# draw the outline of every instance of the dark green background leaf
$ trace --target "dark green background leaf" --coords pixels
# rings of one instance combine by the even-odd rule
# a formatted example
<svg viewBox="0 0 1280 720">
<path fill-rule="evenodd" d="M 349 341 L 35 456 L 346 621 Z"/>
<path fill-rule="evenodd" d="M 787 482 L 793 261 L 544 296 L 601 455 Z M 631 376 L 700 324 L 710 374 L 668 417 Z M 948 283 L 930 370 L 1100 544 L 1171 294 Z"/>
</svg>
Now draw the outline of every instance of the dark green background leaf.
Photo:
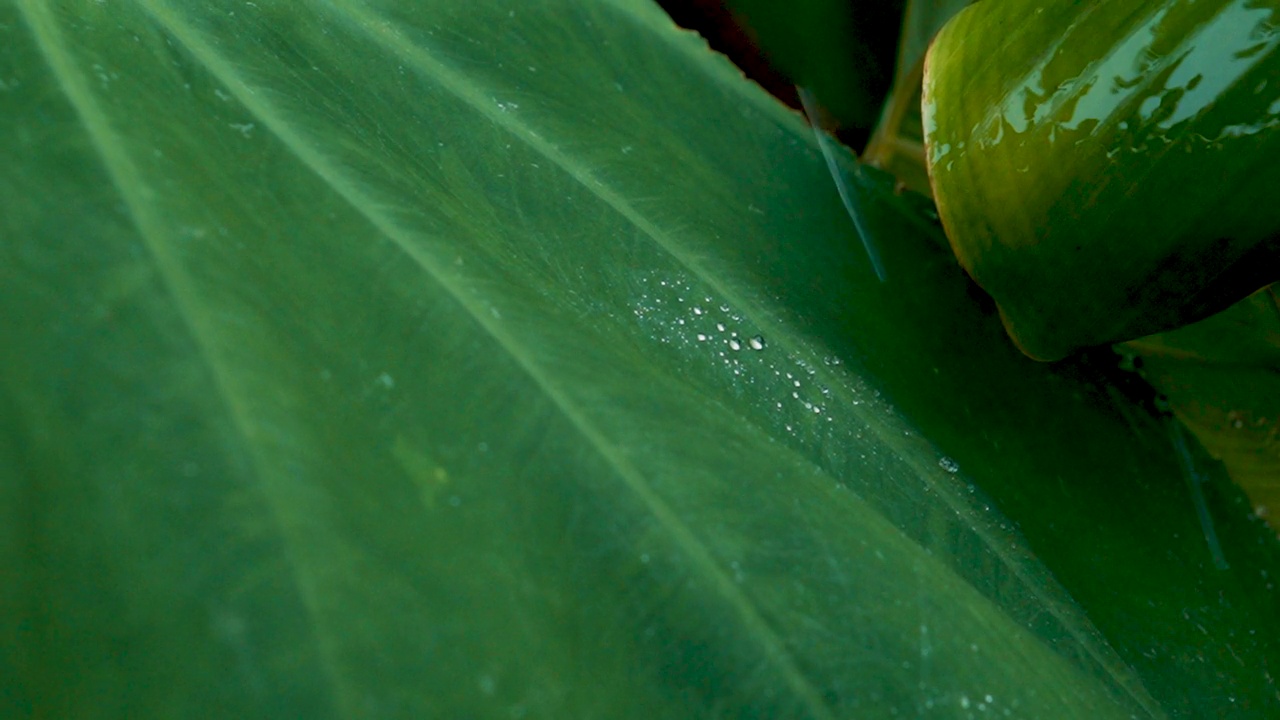
<svg viewBox="0 0 1280 720">
<path fill-rule="evenodd" d="M 883 99 L 891 84 L 897 36 L 906 2 L 902 0 L 851 3 L 844 0 L 793 0 L 787 3 L 768 0 L 731 0 L 723 3 L 755 38 L 774 66 L 790 77 L 793 83 L 807 86 L 817 95 L 843 128 L 862 138 L 876 125 Z"/>
<path fill-rule="evenodd" d="M 1174 331 L 1125 343 L 1126 351 L 1141 357 L 1144 376 L 1167 398 L 1170 408 L 1193 431 L 1208 450 L 1223 462 L 1233 481 L 1246 491 L 1258 514 L 1280 529 L 1280 410 L 1280 311 L 1275 286 L 1270 286 L 1216 316 Z"/>
<path fill-rule="evenodd" d="M 1233 570 L 1214 571 L 1163 429 L 1131 401 L 1083 375 L 1028 363 L 1011 348 L 928 224 L 869 173 L 870 209 L 892 281 L 875 283 L 806 126 L 646 2 L 240 4 L 32 1 L 0 4 L 0 253 L 0 571 L 0 712 L 13 717 L 879 717 L 926 714 L 1085 717 L 1264 715 L 1276 709 L 1274 543 L 1218 474 L 1208 493 Z"/>
</svg>

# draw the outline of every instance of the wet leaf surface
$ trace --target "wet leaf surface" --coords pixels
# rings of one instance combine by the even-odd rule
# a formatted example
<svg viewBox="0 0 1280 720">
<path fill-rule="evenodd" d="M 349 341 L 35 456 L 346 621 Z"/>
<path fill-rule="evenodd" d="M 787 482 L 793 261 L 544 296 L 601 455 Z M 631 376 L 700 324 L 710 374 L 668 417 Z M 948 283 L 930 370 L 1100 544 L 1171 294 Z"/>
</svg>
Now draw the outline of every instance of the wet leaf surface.
<svg viewBox="0 0 1280 720">
<path fill-rule="evenodd" d="M 1261 716 L 1276 710 L 1274 542 L 1211 464 L 1206 493 L 1231 569 L 1214 570 L 1163 426 L 1107 383 L 1105 368 L 1040 366 L 1017 355 L 977 291 L 938 245 L 939 232 L 877 174 L 865 173 L 869 213 L 891 280 L 876 283 L 806 126 L 647 3 L 295 3 L 29 2 L 0 5 L 0 198 L 0 513 L 0 619 L 0 713 L 16 717 L 877 717 L 897 715 L 1062 717 Z"/>
</svg>

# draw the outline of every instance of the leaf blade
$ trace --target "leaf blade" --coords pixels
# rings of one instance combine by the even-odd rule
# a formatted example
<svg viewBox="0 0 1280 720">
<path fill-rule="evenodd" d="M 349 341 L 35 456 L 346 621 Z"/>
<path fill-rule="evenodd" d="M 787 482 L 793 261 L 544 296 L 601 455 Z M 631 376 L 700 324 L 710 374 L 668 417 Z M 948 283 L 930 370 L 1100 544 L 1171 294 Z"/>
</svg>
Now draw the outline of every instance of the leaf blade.
<svg viewBox="0 0 1280 720">
<path fill-rule="evenodd" d="M 317 13 L 271 5 L 272 17 L 144 3 L 105 22 L 60 23 L 92 97 L 144 179 L 101 183 L 111 161 L 87 166 L 83 127 L 65 139 L 93 208 L 82 233 L 60 231 L 52 193 L 32 193 L 12 236 L 38 240 L 11 246 L 29 283 L 5 284 L 5 307 L 22 308 L 44 289 L 75 286 L 68 259 L 106 236 L 111 252 L 69 313 L 42 312 L 77 329 L 47 337 L 38 322 L 4 331 L 30 355 L 5 357 L 5 396 L 24 438 L 49 435 L 86 448 L 69 472 L 50 449 L 31 451 L 32 493 L 48 498 L 32 540 L 55 558 L 80 559 L 78 584 L 53 571 L 26 589 L 31 599 L 54 598 L 77 629 L 125 638 L 136 664 L 97 656 L 83 675 L 112 690 L 105 698 L 61 692 L 60 677 L 81 645 L 46 621 L 26 649 L 40 657 L 24 668 L 36 705 L 64 696 L 68 715 L 195 714 L 226 706 L 247 717 L 289 707 L 314 717 L 487 713 L 692 715 L 761 708 L 814 717 L 978 702 L 994 686 L 998 702 L 1039 701 L 1095 714 L 1150 703 L 1131 674 L 1019 541 L 975 502 L 910 419 L 888 409 L 906 388 L 882 364 L 910 365 L 919 347 L 848 338 L 888 336 L 903 316 L 870 277 L 835 198 L 815 209 L 795 191 L 829 186 L 802 122 L 729 79 L 733 70 L 709 58 L 686 80 L 688 54 L 652 59 L 645 35 L 573 3 L 592 63 L 538 64 L 560 93 L 521 95 L 509 111 L 458 100 L 429 75 L 410 84 L 412 103 L 367 77 L 395 82 L 404 53 L 380 50 L 385 27 L 430 38 L 429 9 L 387 22 L 340 7 Z M 618 82 L 615 57 L 648 59 L 652 75 L 683 88 L 721 88 L 697 135 L 727 140 L 704 147 L 673 132 L 623 153 L 631 131 L 606 117 L 660 117 L 665 84 L 600 96 L 613 113 L 565 113 Z M 494 58 L 507 6 L 460 12 L 447 53 L 477 71 L 473 95 L 513 102 Z M 547 149 L 512 142 L 510 111 L 530 114 L 513 126 L 579 152 L 582 162 L 546 163 Z M 150 215 L 150 239 L 184 271 L 167 275 L 136 255 L 141 215 Z M 147 430 L 148 443 L 112 448 L 113 407 Z M 648 9 L 642 29 L 692 48 Z M 867 309 L 840 326 L 827 317 L 852 297 Z M 68 3 L 61 18 L 105 19 L 93 5 Z M 1034 659 L 1033 671 L 998 661 L 1003 651 Z M 98 51 L 135 71 L 113 80 Z M 152 693 L 132 693 L 121 678 L 151 678 Z M 133 183 L 133 215 L 119 208 L 122 183 Z M 48 154 L 3 134 L 42 167 Z M 532 14 L 529 27 L 559 26 L 562 16 Z M 817 238 L 797 260 L 786 238 Z M 936 258 L 908 244 L 888 257 Z M 768 343 L 759 351 L 729 345 L 759 335 Z M 174 313 L 174 286 L 196 310 Z M 122 49 L 133 34 L 146 39 L 134 57 Z M 105 597 L 118 613 L 85 612 Z M 95 409 L 78 428 L 75 402 Z M 45 263 L 21 254 L 50 247 Z"/>
</svg>

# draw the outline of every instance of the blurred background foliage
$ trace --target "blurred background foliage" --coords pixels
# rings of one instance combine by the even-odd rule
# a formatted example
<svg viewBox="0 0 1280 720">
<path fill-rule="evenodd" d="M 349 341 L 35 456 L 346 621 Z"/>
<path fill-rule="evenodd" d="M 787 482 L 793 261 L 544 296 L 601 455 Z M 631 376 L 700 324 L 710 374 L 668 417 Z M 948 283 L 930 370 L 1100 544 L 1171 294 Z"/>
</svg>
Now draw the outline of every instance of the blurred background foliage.
<svg viewBox="0 0 1280 720">
<path fill-rule="evenodd" d="M 798 84 L 809 86 L 822 101 L 841 139 L 853 149 L 861 149 L 869 138 L 891 86 L 907 0 L 885 0 L 881 2 L 850 2 L 846 0 L 798 0 L 784 3 L 771 0 L 660 0 L 661 4 L 676 22 L 705 36 L 712 47 L 728 56 L 751 78 L 795 109 L 800 107 L 794 86 Z"/>
</svg>

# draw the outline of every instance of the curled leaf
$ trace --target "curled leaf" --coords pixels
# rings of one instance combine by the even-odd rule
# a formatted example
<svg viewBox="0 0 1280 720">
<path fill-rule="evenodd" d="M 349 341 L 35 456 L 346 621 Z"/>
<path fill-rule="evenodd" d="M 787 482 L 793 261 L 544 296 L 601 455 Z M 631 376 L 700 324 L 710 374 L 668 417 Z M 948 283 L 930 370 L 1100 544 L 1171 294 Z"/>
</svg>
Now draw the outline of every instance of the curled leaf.
<svg viewBox="0 0 1280 720">
<path fill-rule="evenodd" d="M 1127 339 L 1184 325 L 1221 310 L 1280 277 L 1280 91 L 1280 4 L 1253 0 L 1066 2 L 1040 4 L 991 0 L 966 8 L 938 34 L 926 63 L 923 104 L 928 164 L 940 215 L 960 264 L 995 298 L 1010 336 L 1026 354 L 1039 359 L 1058 359 L 1080 347 Z"/>
</svg>

